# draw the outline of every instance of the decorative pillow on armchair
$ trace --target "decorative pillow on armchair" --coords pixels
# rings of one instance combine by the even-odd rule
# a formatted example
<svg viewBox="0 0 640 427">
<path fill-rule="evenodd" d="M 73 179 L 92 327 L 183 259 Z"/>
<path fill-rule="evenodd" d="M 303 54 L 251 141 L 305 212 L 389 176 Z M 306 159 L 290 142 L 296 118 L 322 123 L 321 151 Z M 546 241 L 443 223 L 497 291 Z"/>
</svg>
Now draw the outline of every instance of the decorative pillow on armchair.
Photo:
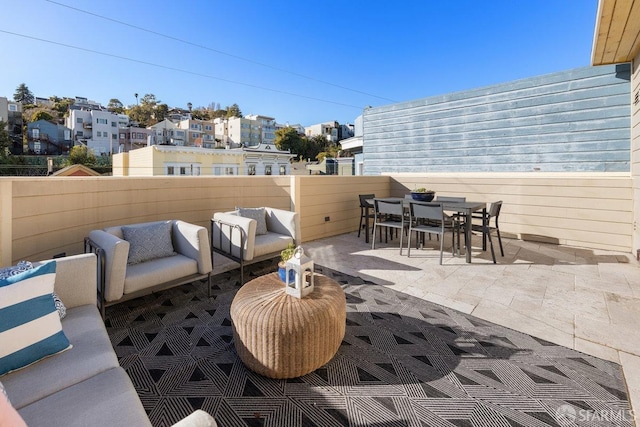
<svg viewBox="0 0 640 427">
<path fill-rule="evenodd" d="M 5 279 L 0 279 L 0 375 L 25 367 L 43 358 L 72 348 L 62 329 L 60 319 L 52 295 L 55 280 L 56 264 L 54 260 L 42 265 Z"/>
<path fill-rule="evenodd" d="M 176 255 L 173 245 L 171 233 L 173 225 L 171 221 L 169 221 L 140 226 L 122 226 L 123 238 L 130 243 L 128 258 L 128 264 L 136 264 L 155 259 Z"/>
<path fill-rule="evenodd" d="M 239 216 L 256 220 L 257 223 L 256 228 L 256 235 L 263 235 L 268 233 L 266 222 L 266 211 L 264 207 L 260 208 L 241 208 L 237 208 Z"/>
</svg>

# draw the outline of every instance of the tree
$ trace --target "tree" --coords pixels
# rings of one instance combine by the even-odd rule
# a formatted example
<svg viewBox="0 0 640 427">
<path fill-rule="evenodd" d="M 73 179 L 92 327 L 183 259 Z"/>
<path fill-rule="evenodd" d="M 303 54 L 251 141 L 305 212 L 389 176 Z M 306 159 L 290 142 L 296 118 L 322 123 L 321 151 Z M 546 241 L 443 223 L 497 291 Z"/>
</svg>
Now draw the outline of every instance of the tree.
<svg viewBox="0 0 640 427">
<path fill-rule="evenodd" d="M 75 101 L 74 99 L 67 97 L 61 99 L 57 97 L 53 97 L 49 98 L 54 102 L 53 108 L 58 114 L 58 118 L 62 118 L 69 113 L 69 106 L 73 104 Z"/>
<path fill-rule="evenodd" d="M 107 107 L 108 110 L 113 113 L 120 114 L 124 112 L 124 106 L 120 100 L 115 98 L 113 98 L 109 100 Z"/>
<path fill-rule="evenodd" d="M 227 107 L 226 112 L 226 118 L 238 117 L 240 118 L 242 117 L 242 113 L 238 105 L 239 104 L 234 103 L 233 105 Z"/>
<path fill-rule="evenodd" d="M 6 128 L 8 123 L 0 120 L 0 159 L 4 159 L 8 155 L 12 142 L 10 138 L 9 133 Z"/>
<path fill-rule="evenodd" d="M 288 150 L 292 153 L 298 154 L 306 158 L 307 154 L 307 142 L 306 138 L 302 136 L 292 127 L 286 127 L 281 129 L 276 130 L 275 135 L 276 135 L 274 143 L 279 150 Z"/>
<path fill-rule="evenodd" d="M 21 83 L 16 89 L 14 96 L 14 101 L 19 102 L 23 104 L 33 104 L 35 100 L 33 93 L 29 90 L 25 83 Z"/>
<path fill-rule="evenodd" d="M 40 109 L 33 112 L 30 119 L 31 122 L 35 122 L 39 120 L 43 120 L 50 121 L 54 119 L 53 115 L 51 115 L 48 111 L 41 109 Z"/>
<path fill-rule="evenodd" d="M 69 165 L 76 164 L 81 164 L 87 166 L 93 166 L 96 162 L 96 156 L 84 145 L 77 145 L 72 147 L 70 151 L 68 161 Z"/>
<path fill-rule="evenodd" d="M 141 98 L 140 103 L 144 106 L 149 106 L 154 107 L 159 103 L 162 101 L 158 100 L 157 100 L 154 94 L 146 94 Z"/>
<path fill-rule="evenodd" d="M 162 104 L 158 104 L 155 109 L 154 118 L 159 122 L 163 120 L 168 116 L 169 112 L 169 108 L 167 104 L 163 103 Z"/>
</svg>

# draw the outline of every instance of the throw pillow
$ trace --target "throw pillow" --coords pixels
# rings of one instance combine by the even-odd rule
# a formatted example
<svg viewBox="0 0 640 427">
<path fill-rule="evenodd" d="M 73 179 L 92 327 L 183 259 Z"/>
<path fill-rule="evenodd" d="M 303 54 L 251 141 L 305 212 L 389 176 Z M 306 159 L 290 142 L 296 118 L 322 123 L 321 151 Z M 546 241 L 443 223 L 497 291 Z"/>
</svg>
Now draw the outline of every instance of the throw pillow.
<svg viewBox="0 0 640 427">
<path fill-rule="evenodd" d="M 0 279 L 4 279 L 18 274 L 24 272 L 33 268 L 32 262 L 27 261 L 20 261 L 14 266 L 4 268 L 0 268 Z M 56 308 L 61 320 L 66 316 L 66 308 L 64 304 L 58 295 L 54 291 L 52 294 Z"/>
<path fill-rule="evenodd" d="M 55 280 L 56 262 L 52 260 L 42 265 L 5 279 L 0 279 L 0 375 L 22 368 L 49 356 L 72 348 L 62 329 L 60 318 L 56 310 L 52 295 Z"/>
<path fill-rule="evenodd" d="M 155 259 L 176 255 L 172 242 L 171 234 L 172 223 L 169 221 L 140 226 L 122 226 L 123 238 L 130 243 L 128 258 L 128 264 L 136 264 Z"/>
<path fill-rule="evenodd" d="M 256 228 L 256 235 L 263 235 L 268 233 L 266 222 L 266 210 L 263 208 L 237 208 L 239 216 L 256 220 L 257 223 Z"/>
</svg>

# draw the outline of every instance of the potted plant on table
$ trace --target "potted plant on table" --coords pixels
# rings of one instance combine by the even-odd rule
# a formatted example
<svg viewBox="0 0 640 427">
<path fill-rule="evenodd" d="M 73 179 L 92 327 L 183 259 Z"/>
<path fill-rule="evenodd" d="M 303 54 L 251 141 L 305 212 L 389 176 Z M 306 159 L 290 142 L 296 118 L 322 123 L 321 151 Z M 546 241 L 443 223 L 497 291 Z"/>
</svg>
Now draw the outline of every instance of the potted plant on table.
<svg viewBox="0 0 640 427">
<path fill-rule="evenodd" d="M 281 259 L 278 264 L 278 272 L 280 279 L 284 282 L 286 282 L 286 263 L 289 259 L 293 257 L 296 248 L 293 243 L 289 243 L 289 245 L 285 249 L 281 251 Z M 290 281 L 293 281 L 295 272 L 292 270 L 290 273 Z"/>
<path fill-rule="evenodd" d="M 411 191 L 411 195 L 414 200 L 420 201 L 429 202 L 433 200 L 435 196 L 435 191 L 426 189 L 427 188 L 421 187 L 415 189 Z"/>
</svg>

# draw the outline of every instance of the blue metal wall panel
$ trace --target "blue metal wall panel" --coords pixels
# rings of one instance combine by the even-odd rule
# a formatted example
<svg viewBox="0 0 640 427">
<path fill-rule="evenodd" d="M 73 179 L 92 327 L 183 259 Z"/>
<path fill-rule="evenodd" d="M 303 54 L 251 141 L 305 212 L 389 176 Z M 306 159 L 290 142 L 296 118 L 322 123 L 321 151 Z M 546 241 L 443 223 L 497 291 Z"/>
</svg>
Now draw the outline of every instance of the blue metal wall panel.
<svg viewBox="0 0 640 427">
<path fill-rule="evenodd" d="M 367 109 L 363 112 L 364 152 L 364 174 L 371 175 L 399 172 L 452 172 L 595 171 L 628 172 L 630 168 L 630 64 L 596 67 L 585 67 L 493 86 Z"/>
</svg>

